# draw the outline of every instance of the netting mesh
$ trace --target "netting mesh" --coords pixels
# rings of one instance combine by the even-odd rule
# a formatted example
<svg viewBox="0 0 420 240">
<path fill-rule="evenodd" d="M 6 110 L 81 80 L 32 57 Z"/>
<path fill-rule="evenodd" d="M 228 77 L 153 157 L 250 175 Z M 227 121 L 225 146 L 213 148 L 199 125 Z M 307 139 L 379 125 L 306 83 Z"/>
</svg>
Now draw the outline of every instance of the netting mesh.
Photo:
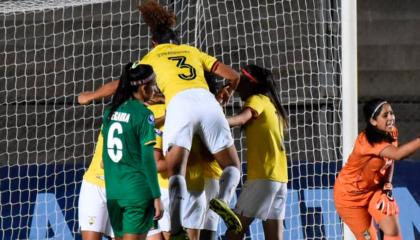
<svg viewBox="0 0 420 240">
<path fill-rule="evenodd" d="M 20 239 L 65 236 L 80 238 L 77 221 L 77 201 L 82 176 L 91 159 L 106 99 L 87 106 L 76 105 L 75 98 L 80 92 L 96 89 L 104 83 L 119 77 L 123 64 L 140 58 L 151 48 L 148 29 L 141 21 L 136 1 L 91 1 L 39 0 L 35 1 L 4 1 L 0 3 L 0 131 L 1 206 L 1 239 Z M 173 1 L 161 1 L 177 14 L 177 30 L 183 43 L 194 45 L 237 69 L 247 63 L 256 63 L 272 70 L 284 105 L 288 113 L 290 125 L 286 135 L 290 180 L 285 225 L 285 239 L 341 239 L 341 227 L 333 205 L 331 191 L 335 175 L 341 166 L 341 100 L 340 53 L 341 49 L 340 20 L 340 2 L 335 0 L 257 1 L 215 1 L 211 0 Z M 242 160 L 244 180 L 246 176 L 246 139 L 237 128 L 234 132 L 235 142 Z M 242 104 L 239 98 L 233 98 L 225 108 L 227 115 L 239 112 Z M 258 223 L 251 226 L 248 239 L 263 239 L 262 227 Z"/>
</svg>

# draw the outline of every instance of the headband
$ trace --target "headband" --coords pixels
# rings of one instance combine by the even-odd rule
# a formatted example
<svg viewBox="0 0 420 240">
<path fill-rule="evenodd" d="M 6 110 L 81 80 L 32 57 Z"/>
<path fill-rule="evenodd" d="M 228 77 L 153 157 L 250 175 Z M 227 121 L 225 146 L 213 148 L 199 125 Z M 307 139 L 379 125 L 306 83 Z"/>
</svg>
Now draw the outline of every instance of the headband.
<svg viewBox="0 0 420 240">
<path fill-rule="evenodd" d="M 388 102 L 386 101 L 382 101 L 384 102 L 380 102 L 376 107 L 372 113 L 370 118 L 374 118 L 373 117 L 379 109 L 381 107 Z"/>
<path fill-rule="evenodd" d="M 241 68 L 242 73 L 252 82 L 256 83 L 258 82 L 248 71 L 243 68 Z"/>
<path fill-rule="evenodd" d="M 151 81 L 155 78 L 155 73 L 152 73 L 152 74 L 145 78 L 137 80 L 131 81 L 130 80 L 130 85 L 133 86 L 137 86 L 145 84 Z"/>
</svg>

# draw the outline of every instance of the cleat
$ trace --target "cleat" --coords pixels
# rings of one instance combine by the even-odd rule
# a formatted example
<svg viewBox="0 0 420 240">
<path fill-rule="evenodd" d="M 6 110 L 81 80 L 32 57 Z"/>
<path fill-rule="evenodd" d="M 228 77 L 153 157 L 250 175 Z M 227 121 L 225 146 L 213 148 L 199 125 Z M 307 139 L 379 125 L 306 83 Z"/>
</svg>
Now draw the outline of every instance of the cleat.
<svg viewBox="0 0 420 240">
<path fill-rule="evenodd" d="M 242 232 L 242 225 L 239 218 L 237 216 L 229 207 L 225 202 L 219 199 L 212 199 L 209 204 L 210 205 L 210 209 L 217 213 L 224 221 L 226 225 L 229 230 L 233 230 L 234 232 L 238 233 Z"/>
</svg>

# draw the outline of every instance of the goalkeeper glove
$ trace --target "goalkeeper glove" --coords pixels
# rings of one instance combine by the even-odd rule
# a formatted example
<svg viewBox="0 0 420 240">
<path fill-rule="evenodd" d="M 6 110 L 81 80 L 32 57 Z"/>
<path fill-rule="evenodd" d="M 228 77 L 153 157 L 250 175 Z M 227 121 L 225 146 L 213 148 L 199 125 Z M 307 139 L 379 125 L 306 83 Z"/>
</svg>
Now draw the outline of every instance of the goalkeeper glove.
<svg viewBox="0 0 420 240">
<path fill-rule="evenodd" d="M 396 215 L 399 213 L 399 209 L 397 204 L 395 200 L 392 195 L 392 184 L 390 183 L 386 183 L 385 185 L 384 183 L 383 191 L 380 197 L 380 199 L 377 203 L 376 208 L 384 214 L 390 216 Z"/>
</svg>

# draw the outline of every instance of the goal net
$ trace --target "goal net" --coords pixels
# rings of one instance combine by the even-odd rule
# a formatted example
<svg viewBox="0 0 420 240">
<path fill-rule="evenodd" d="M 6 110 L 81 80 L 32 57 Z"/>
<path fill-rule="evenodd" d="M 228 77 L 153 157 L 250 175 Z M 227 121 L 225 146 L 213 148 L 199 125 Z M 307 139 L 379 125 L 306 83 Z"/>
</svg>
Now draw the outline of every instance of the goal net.
<svg viewBox="0 0 420 240">
<path fill-rule="evenodd" d="M 76 105 L 76 97 L 80 92 L 93 90 L 112 79 L 118 78 L 125 63 L 141 58 L 151 47 L 148 29 L 142 22 L 137 8 L 138 0 L 79 0 L 75 1 L 57 0 L 14 1 L 0 1 L 0 142 L 1 202 L 0 239 L 80 239 L 77 217 L 77 201 L 83 174 L 91 161 L 104 107 L 109 98 L 84 106 Z M 233 1 L 197 0 L 161 0 L 177 14 L 177 30 L 183 43 L 194 45 L 237 69 L 246 64 L 254 63 L 273 70 L 283 105 L 287 110 L 290 124 L 286 134 L 286 145 L 289 168 L 289 178 L 285 225 L 285 239 L 342 239 L 341 223 L 335 211 L 332 196 L 332 188 L 336 174 L 342 163 L 342 133 L 341 44 L 341 6 L 338 0 Z M 243 168 L 243 181 L 246 177 L 246 137 L 236 128 L 234 135 Z M 247 234 L 247 239 L 264 239 L 261 223 L 256 220 Z M 242 102 L 235 96 L 224 109 L 228 115 L 240 112 Z M 221 235 L 225 228 L 221 223 L 219 230 Z"/>
</svg>

